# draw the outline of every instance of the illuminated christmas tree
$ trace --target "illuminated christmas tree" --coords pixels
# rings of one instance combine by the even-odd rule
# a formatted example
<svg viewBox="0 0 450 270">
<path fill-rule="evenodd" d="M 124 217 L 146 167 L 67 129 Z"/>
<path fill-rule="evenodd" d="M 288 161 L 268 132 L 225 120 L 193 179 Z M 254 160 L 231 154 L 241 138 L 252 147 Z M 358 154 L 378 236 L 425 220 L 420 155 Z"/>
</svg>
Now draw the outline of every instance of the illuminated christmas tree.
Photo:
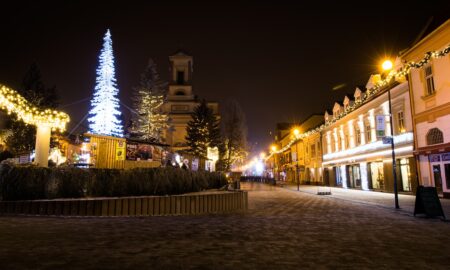
<svg viewBox="0 0 450 270">
<path fill-rule="evenodd" d="M 161 136 L 164 129 L 168 127 L 168 115 L 162 112 L 162 106 L 164 102 L 164 92 L 167 84 L 161 80 L 156 69 L 156 65 L 151 58 L 147 67 L 143 74 L 141 74 L 140 86 L 136 87 L 133 96 L 134 106 L 136 113 L 133 117 L 133 126 L 130 131 L 134 137 L 146 140 L 151 140 L 159 142 L 161 141 Z"/>
<path fill-rule="evenodd" d="M 104 41 L 103 46 L 99 58 L 99 65 L 97 69 L 96 85 L 94 92 L 94 96 L 91 102 L 91 109 L 89 112 L 90 117 L 88 118 L 89 124 L 89 132 L 93 134 L 98 134 L 110 136 L 123 137 L 123 127 L 120 118 L 121 113 L 119 109 L 118 89 L 116 83 L 113 53 L 111 35 L 109 29 L 108 29 L 103 39 Z"/>
</svg>

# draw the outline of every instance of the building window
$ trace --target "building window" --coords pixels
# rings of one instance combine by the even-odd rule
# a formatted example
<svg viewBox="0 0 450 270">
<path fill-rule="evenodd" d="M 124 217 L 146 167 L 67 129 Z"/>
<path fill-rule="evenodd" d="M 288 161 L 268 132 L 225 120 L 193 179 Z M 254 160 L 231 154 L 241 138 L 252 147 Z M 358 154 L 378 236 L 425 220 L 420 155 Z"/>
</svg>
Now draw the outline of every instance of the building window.
<svg viewBox="0 0 450 270">
<path fill-rule="evenodd" d="M 398 131 L 401 133 L 404 133 L 405 132 L 404 119 L 404 115 L 403 111 L 399 111 L 397 114 Z"/>
<path fill-rule="evenodd" d="M 315 144 L 312 144 L 310 145 L 311 149 L 311 157 L 315 157 L 316 153 Z"/>
<path fill-rule="evenodd" d="M 427 95 L 431 95 L 435 93 L 435 89 L 433 77 L 432 68 L 430 64 L 429 66 L 425 67 L 425 75 L 426 85 Z"/>
<path fill-rule="evenodd" d="M 321 145 L 320 141 L 318 142 L 317 143 L 317 149 L 319 153 L 321 150 Z"/>
<path fill-rule="evenodd" d="M 355 129 L 356 145 L 360 145 L 361 143 L 361 134 L 359 128 L 357 128 Z"/>
<path fill-rule="evenodd" d="M 371 141 L 371 129 L 370 125 L 367 125 L 366 128 L 366 135 L 367 143 L 370 143 Z"/>
<path fill-rule="evenodd" d="M 348 134 L 344 134 L 345 149 L 348 149 L 350 145 L 349 144 L 349 135 Z"/>
<path fill-rule="evenodd" d="M 443 133 L 437 128 L 433 128 L 429 130 L 426 136 L 427 141 L 427 145 L 431 145 L 443 143 Z"/>
<path fill-rule="evenodd" d="M 177 84 L 179 85 L 183 85 L 184 83 L 184 71 L 177 71 Z"/>
</svg>

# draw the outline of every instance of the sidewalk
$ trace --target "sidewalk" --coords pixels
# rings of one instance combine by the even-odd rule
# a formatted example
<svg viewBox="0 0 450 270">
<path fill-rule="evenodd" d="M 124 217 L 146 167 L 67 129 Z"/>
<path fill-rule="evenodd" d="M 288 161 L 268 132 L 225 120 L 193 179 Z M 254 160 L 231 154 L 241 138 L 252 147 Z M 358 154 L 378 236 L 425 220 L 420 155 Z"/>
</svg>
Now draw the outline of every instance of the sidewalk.
<svg viewBox="0 0 450 270">
<path fill-rule="evenodd" d="M 300 192 L 314 194 L 325 198 L 348 201 L 356 203 L 369 205 L 391 209 L 409 214 L 413 217 L 415 202 L 415 195 L 411 195 L 399 194 L 398 196 L 400 209 L 396 210 L 395 208 L 394 193 L 381 192 L 350 189 L 346 189 L 335 187 L 300 185 Z M 444 212 L 447 219 L 450 219 L 450 200 L 439 198 Z M 290 184 L 286 183 L 281 186 L 277 184 L 277 186 L 280 187 L 297 192 L 297 185 Z M 323 192 L 331 191 L 331 195 L 317 195 L 318 191 Z"/>
</svg>

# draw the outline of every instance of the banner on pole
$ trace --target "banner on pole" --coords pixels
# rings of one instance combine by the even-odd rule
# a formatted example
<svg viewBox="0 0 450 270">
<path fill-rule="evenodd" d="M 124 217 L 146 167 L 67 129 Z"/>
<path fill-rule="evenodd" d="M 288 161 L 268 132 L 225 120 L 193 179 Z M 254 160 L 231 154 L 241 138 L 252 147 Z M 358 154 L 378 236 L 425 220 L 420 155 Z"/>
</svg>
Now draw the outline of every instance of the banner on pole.
<svg viewBox="0 0 450 270">
<path fill-rule="evenodd" d="M 377 138 L 386 136 L 385 135 L 385 116 L 383 115 L 376 115 L 376 134 Z"/>
</svg>

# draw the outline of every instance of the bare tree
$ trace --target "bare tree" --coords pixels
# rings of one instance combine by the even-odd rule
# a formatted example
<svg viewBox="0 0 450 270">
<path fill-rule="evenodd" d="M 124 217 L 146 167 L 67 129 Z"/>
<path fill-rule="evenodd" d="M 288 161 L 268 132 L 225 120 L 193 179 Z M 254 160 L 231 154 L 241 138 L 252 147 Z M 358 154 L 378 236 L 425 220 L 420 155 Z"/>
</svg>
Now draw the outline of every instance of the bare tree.
<svg viewBox="0 0 450 270">
<path fill-rule="evenodd" d="M 228 171 L 228 170 L 232 169 L 233 165 L 237 165 L 238 163 L 242 163 L 248 154 L 247 149 L 247 128 L 246 124 L 245 115 L 240 106 L 238 102 L 234 100 L 229 100 L 226 105 L 222 122 L 223 138 L 223 163 L 224 169 Z"/>
</svg>

